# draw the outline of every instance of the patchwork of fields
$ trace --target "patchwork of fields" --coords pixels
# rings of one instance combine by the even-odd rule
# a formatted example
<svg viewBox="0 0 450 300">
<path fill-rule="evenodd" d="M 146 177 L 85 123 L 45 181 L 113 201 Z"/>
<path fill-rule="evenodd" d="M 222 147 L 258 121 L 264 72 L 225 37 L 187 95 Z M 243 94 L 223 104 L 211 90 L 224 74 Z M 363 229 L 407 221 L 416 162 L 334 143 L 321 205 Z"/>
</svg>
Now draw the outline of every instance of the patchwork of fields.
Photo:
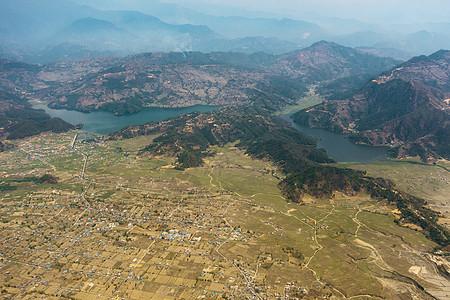
<svg viewBox="0 0 450 300">
<path fill-rule="evenodd" d="M 437 264 L 445 263 L 439 257 L 430 254 L 437 245 L 412 228 L 399 227 L 395 222 L 395 208 L 364 195 L 335 194 L 332 199 L 307 199 L 303 205 L 286 202 L 278 187 L 280 173 L 271 162 L 251 159 L 233 145 L 211 148 L 217 154 L 206 159 L 203 167 L 181 171 L 173 169 L 174 158 L 138 155 L 138 150 L 150 143 L 153 136 L 119 141 L 86 140 L 77 141 L 73 150 L 70 146 L 76 132 L 64 134 L 47 134 L 19 141 L 16 148 L 0 154 L 2 185 L 11 187 L 0 192 L 0 295 L 9 298 L 31 299 L 42 296 L 47 299 L 59 297 L 71 299 L 224 299 L 307 298 L 398 299 L 413 298 L 420 299 L 445 298 L 450 292 L 448 280 L 439 271 Z M 382 165 L 352 166 L 352 168 L 370 168 L 369 175 L 378 174 L 394 180 L 400 188 L 410 189 L 407 184 L 416 187 L 418 195 L 428 192 L 437 199 L 448 186 L 439 184 L 431 192 L 424 172 L 404 180 L 389 175 Z M 58 178 L 58 183 L 38 183 L 25 179 L 48 173 Z M 432 166 L 424 171 L 448 178 L 448 171 Z M 389 167 L 390 172 L 405 172 Z M 403 168 L 399 162 L 396 168 Z"/>
</svg>

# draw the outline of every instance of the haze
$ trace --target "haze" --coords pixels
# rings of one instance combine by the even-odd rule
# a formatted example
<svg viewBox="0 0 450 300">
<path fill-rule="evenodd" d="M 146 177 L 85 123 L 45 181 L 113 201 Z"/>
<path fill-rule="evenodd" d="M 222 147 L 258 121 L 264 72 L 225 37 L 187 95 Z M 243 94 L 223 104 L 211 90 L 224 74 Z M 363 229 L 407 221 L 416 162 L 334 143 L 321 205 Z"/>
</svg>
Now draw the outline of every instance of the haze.
<svg viewBox="0 0 450 300">
<path fill-rule="evenodd" d="M 346 18 L 358 20 L 363 22 L 380 23 L 380 22 L 393 24 L 398 23 L 439 22 L 450 22 L 450 19 L 447 13 L 450 9 L 450 1 L 442 0 L 243 0 L 231 0 L 227 1 L 217 0 L 166 0 L 162 2 L 175 3 L 180 5 L 187 6 L 209 13 L 220 15 L 224 13 L 229 14 L 230 10 L 220 10 L 225 7 L 237 9 L 244 9 L 248 11 L 258 11 L 275 15 L 284 16 L 306 18 L 313 18 L 318 16 L 322 16 Z"/>
<path fill-rule="evenodd" d="M 222 1 L 214 0 L 54 0 L 1 0 L 0 5 L 0 58 L 5 58 L 36 63 L 44 63 L 62 60 L 72 60 L 88 57 L 113 55 L 120 56 L 144 52 L 171 52 L 198 51 L 202 52 L 225 51 L 249 53 L 262 52 L 270 54 L 280 54 L 304 48 L 323 40 L 361 49 L 372 54 L 406 60 L 416 55 L 430 54 L 438 50 L 450 48 L 450 22 L 446 14 L 450 9 L 449 1 L 437 0 L 424 1 L 416 0 L 367 0 L 363 1 L 351 0 L 279 0 L 269 0 Z"/>
</svg>

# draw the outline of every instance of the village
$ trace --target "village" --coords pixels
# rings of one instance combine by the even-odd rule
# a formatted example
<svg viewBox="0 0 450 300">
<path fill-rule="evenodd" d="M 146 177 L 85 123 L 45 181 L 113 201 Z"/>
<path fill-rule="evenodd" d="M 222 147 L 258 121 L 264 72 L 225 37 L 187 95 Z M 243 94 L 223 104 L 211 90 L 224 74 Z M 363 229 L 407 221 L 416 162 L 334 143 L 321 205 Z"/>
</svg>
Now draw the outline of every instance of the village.
<svg viewBox="0 0 450 300">
<path fill-rule="evenodd" d="M 96 158 L 95 147 L 101 147 L 102 142 L 77 143 L 66 136 L 55 143 L 43 143 L 37 138 L 30 138 L 9 154 L 8 159 L 3 158 L 3 174 L 19 166 L 27 170 L 19 171 L 13 175 L 30 176 L 45 172 L 54 172 L 60 166 L 55 166 L 53 156 L 69 159 L 79 156 L 73 164 L 73 169 L 67 168 L 61 177 L 66 185 L 72 183 L 76 189 L 47 186 L 28 192 L 2 194 L 1 217 L 1 262 L 2 294 L 17 295 L 45 295 L 84 299 L 124 297 L 132 299 L 167 298 L 220 298 L 224 295 L 259 299 L 265 295 L 281 296 L 293 286 L 280 283 L 276 285 L 262 287 L 265 278 L 256 278 L 255 272 L 247 269 L 248 261 L 228 258 L 219 250 L 223 245 L 233 241 L 251 242 L 255 237 L 252 232 L 233 226 L 233 215 L 241 214 L 233 199 L 233 194 L 203 189 L 174 180 L 147 178 L 138 182 L 137 186 L 124 181 L 115 184 L 112 191 L 103 191 L 106 178 L 84 175 L 85 156 L 92 160 Z M 265 208 L 250 204 L 254 210 Z"/>
<path fill-rule="evenodd" d="M 192 170 L 188 173 L 171 169 L 169 158 L 140 158 L 123 143 L 111 142 L 78 131 L 62 134 L 45 134 L 20 141 L 17 146 L 0 157 L 2 181 L 15 187 L 0 193 L 0 294 L 6 298 L 87 299 L 294 299 L 339 298 L 354 291 L 343 291 L 331 285 L 331 280 L 322 278 L 314 268 L 325 268 L 313 260 L 325 250 L 323 242 L 329 235 L 341 242 L 364 230 L 360 225 L 349 230 L 329 219 L 338 211 L 355 214 L 356 206 L 351 202 L 323 206 L 320 218 L 305 215 L 297 206 L 286 204 L 280 196 L 275 195 L 277 179 L 268 172 L 262 171 L 261 163 L 246 161 L 249 166 L 241 168 L 242 160 L 232 166 L 225 151 L 216 160 L 210 162 L 212 169 Z M 270 193 L 260 189 L 263 195 L 234 188 L 214 176 L 214 168 L 224 172 L 242 172 L 256 177 L 264 186 L 272 189 Z M 57 179 L 57 183 L 38 183 L 28 179 L 50 173 Z M 350 254 L 372 261 L 367 250 L 356 247 Z M 278 198 L 271 203 L 265 203 L 267 197 Z M 369 213 L 371 209 L 361 207 L 360 211 Z M 195 175 L 200 184 L 193 184 Z M 355 226 L 360 222 L 355 215 Z M 376 289 L 372 283 L 367 288 Z"/>
</svg>

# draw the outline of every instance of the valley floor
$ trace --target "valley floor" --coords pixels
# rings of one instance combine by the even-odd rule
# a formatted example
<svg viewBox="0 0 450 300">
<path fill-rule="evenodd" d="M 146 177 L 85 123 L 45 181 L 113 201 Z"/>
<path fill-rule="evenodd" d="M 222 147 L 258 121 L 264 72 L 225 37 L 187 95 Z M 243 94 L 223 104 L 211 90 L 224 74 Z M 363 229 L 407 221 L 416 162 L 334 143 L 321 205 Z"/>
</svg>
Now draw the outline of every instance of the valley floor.
<svg viewBox="0 0 450 300">
<path fill-rule="evenodd" d="M 118 141 L 77 141 L 71 150 L 71 144 L 76 132 L 63 134 L 45 134 L 16 142 L 18 147 L 0 154 L 0 168 L 2 184 L 17 188 L 0 192 L 0 295 L 5 298 L 30 299 L 37 297 L 79 299 L 219 299 L 314 298 L 349 299 L 444 299 L 450 296 L 450 282 L 439 271 L 438 264 L 448 264 L 445 258 L 430 254 L 436 245 L 419 232 L 395 224 L 395 208 L 362 195 L 335 194 L 331 200 L 309 199 L 302 205 L 287 203 L 278 188 L 280 174 L 270 162 L 253 160 L 231 145 L 221 148 L 212 148 L 217 154 L 208 159 L 203 167 L 182 171 L 174 170 L 172 158 L 137 156 L 137 151 L 151 141 L 149 137 Z M 41 175 L 48 172 L 59 178 L 56 184 L 27 182 L 24 178 Z"/>
<path fill-rule="evenodd" d="M 381 177 L 392 180 L 398 189 L 424 199 L 428 202 L 428 207 L 442 214 L 442 218 L 440 219 L 440 223 L 450 229 L 450 199 L 448 195 L 450 195 L 450 163 L 446 161 L 440 161 L 435 165 L 425 164 L 417 160 L 394 160 L 385 162 L 376 162 L 368 164 L 348 164 L 347 166 L 354 169 L 366 171 L 370 177 Z"/>
</svg>

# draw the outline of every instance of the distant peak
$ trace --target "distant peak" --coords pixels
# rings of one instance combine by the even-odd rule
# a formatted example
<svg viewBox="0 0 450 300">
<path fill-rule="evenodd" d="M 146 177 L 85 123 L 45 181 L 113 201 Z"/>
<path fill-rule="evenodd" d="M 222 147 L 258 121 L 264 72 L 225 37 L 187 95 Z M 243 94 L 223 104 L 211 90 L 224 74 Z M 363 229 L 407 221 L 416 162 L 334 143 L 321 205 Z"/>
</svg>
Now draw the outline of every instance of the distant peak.
<svg viewBox="0 0 450 300">
<path fill-rule="evenodd" d="M 407 63 L 418 63 L 431 61 L 436 60 L 450 60 L 450 51 L 442 49 L 428 56 L 424 55 L 417 56 L 410 59 Z"/>
<path fill-rule="evenodd" d="M 436 60 L 441 59 L 450 59 L 450 50 L 446 50 L 442 49 L 430 55 L 429 58 Z"/>
<path fill-rule="evenodd" d="M 429 60 L 429 57 L 425 55 L 419 55 L 421 56 L 416 56 L 410 59 L 407 63 L 417 63 L 427 61 Z"/>
<path fill-rule="evenodd" d="M 421 30 L 419 31 L 418 31 L 414 33 L 410 34 L 410 36 L 420 36 L 418 37 L 423 36 L 421 37 L 426 36 L 431 36 L 434 34 L 430 32 L 425 30 Z"/>
<path fill-rule="evenodd" d="M 345 47 L 343 46 L 333 42 L 329 42 L 324 40 L 321 40 L 311 45 L 310 48 L 325 47 L 330 47 L 328 48 L 335 47 Z"/>
<path fill-rule="evenodd" d="M 77 20 L 72 23 L 72 26 L 77 27 L 86 27 L 93 26 L 100 27 L 98 26 L 107 27 L 115 28 L 116 26 L 112 23 L 104 20 L 98 19 L 91 17 L 85 17 L 87 18 L 82 18 Z"/>
</svg>

